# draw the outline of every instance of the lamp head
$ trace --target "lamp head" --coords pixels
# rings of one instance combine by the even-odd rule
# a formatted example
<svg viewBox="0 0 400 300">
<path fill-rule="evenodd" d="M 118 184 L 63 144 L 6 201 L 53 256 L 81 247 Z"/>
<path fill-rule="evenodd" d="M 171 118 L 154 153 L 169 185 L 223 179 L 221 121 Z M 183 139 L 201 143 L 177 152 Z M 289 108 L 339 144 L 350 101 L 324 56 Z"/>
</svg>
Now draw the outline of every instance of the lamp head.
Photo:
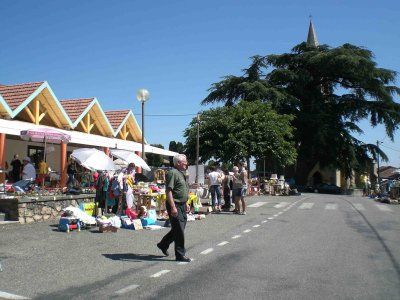
<svg viewBox="0 0 400 300">
<path fill-rule="evenodd" d="M 136 94 L 136 96 L 137 100 L 141 102 L 145 102 L 149 99 L 150 95 L 148 91 L 149 90 L 143 89 L 139 89 Z"/>
</svg>

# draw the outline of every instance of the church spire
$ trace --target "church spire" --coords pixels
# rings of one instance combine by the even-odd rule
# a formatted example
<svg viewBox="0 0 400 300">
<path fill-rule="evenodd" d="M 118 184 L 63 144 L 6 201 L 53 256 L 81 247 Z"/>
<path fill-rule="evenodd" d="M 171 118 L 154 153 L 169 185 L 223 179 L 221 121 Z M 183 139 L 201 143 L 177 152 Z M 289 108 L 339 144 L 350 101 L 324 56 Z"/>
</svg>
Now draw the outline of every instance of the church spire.
<svg viewBox="0 0 400 300">
<path fill-rule="evenodd" d="M 310 22 L 307 39 L 307 46 L 310 47 L 317 47 L 319 44 L 317 38 L 317 37 L 312 20 L 311 15 L 310 18 Z"/>
</svg>

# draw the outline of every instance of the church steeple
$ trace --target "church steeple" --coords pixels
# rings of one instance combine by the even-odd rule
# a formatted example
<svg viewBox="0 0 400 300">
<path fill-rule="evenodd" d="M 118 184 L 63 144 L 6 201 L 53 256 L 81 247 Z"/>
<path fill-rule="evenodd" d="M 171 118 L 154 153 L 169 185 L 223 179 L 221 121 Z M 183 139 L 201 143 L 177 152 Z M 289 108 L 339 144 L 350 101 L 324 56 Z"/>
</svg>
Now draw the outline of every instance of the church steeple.
<svg viewBox="0 0 400 300">
<path fill-rule="evenodd" d="M 307 46 L 310 47 L 318 47 L 319 43 L 318 42 L 317 37 L 312 20 L 310 15 L 310 22 L 307 39 Z"/>
</svg>

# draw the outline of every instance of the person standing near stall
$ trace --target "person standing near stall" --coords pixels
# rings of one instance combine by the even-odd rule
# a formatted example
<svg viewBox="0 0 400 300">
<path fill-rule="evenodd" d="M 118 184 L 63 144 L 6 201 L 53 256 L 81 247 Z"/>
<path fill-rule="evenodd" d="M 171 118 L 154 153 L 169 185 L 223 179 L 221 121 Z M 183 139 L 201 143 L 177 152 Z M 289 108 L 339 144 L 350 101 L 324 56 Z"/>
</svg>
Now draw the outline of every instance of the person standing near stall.
<svg viewBox="0 0 400 300">
<path fill-rule="evenodd" d="M 29 157 L 25 157 L 23 160 L 23 165 L 24 165 L 22 173 L 22 179 L 25 180 L 29 180 L 33 181 L 36 180 L 36 171 L 34 166 L 32 165 L 31 160 Z"/>
<path fill-rule="evenodd" d="M 212 210 L 215 212 L 220 212 L 221 210 L 221 181 L 222 183 L 221 175 L 216 169 L 213 165 L 210 168 L 211 171 L 208 176 L 209 178 L 210 186 L 210 190 L 212 202 Z"/>
<path fill-rule="evenodd" d="M 18 154 L 15 154 L 13 159 L 11 162 L 12 169 L 11 173 L 12 177 L 14 183 L 20 180 L 21 180 L 21 176 L 22 164 L 19 158 Z"/>
<path fill-rule="evenodd" d="M 231 207 L 231 190 L 233 186 L 232 177 L 229 173 L 228 169 L 224 170 L 224 174 L 225 176 L 222 183 L 223 189 L 224 206 L 223 207 L 224 210 L 229 211 Z"/>
<path fill-rule="evenodd" d="M 187 212 L 188 208 L 186 204 L 188 199 L 189 187 L 184 173 L 187 168 L 187 160 L 186 156 L 182 154 L 179 154 L 173 157 L 174 168 L 167 173 L 166 180 L 166 194 L 167 198 L 166 205 L 171 224 L 171 229 L 156 246 L 167 256 L 169 255 L 168 250 L 169 246 L 173 241 L 175 244 L 175 256 L 177 261 L 190 262 L 191 258 L 187 257 L 186 254 L 184 232 L 187 220 Z"/>
</svg>

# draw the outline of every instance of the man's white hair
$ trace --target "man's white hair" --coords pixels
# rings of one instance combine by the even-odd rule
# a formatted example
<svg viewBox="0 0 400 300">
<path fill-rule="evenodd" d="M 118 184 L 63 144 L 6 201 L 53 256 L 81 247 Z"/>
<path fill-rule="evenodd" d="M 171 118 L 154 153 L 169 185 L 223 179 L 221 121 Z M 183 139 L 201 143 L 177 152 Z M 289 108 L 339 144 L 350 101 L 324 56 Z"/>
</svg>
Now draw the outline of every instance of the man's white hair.
<svg viewBox="0 0 400 300">
<path fill-rule="evenodd" d="M 173 164 L 176 165 L 180 162 L 184 160 L 186 160 L 186 155 L 182 154 L 178 154 L 174 156 L 173 159 Z"/>
</svg>

